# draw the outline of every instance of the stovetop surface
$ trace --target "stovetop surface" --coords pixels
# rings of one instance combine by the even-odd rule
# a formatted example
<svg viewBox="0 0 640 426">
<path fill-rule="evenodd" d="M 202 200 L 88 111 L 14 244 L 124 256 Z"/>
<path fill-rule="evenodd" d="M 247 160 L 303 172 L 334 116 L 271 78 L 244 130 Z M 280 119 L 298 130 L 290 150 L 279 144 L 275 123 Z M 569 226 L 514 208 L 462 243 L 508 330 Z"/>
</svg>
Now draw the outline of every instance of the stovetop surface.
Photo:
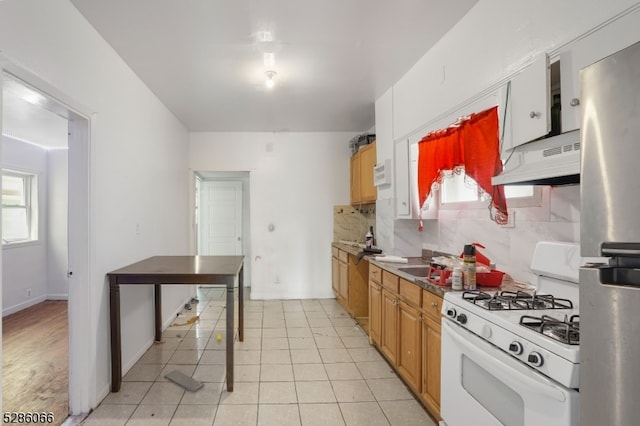
<svg viewBox="0 0 640 426">
<path fill-rule="evenodd" d="M 539 306 L 529 309 L 518 303 L 515 309 L 489 309 L 476 303 L 471 302 L 465 299 L 464 292 L 447 292 L 444 297 L 445 301 L 473 314 L 490 325 L 499 327 L 513 334 L 514 338 L 522 339 L 556 354 L 561 357 L 575 363 L 579 363 L 579 345 L 572 343 L 561 343 L 548 335 L 552 332 L 545 327 L 542 333 L 534 327 L 524 325 L 520 323 L 523 317 L 534 318 L 544 318 L 559 322 L 569 321 L 572 317 L 579 316 L 579 309 L 572 304 L 564 307 L 565 299 L 561 300 L 562 304 L 554 308 L 546 308 Z M 489 301 L 500 292 L 489 292 Z M 447 308 L 443 306 L 443 314 Z"/>
</svg>

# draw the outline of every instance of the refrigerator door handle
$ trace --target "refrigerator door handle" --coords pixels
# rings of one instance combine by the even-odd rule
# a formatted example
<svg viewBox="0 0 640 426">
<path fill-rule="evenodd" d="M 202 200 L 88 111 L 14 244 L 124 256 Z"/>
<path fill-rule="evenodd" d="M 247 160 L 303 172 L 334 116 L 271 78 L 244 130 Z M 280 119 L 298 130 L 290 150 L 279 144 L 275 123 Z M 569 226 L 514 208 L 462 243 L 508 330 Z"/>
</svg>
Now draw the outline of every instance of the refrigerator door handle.
<svg viewBox="0 0 640 426">
<path fill-rule="evenodd" d="M 602 251 L 603 256 L 614 257 L 614 256 L 625 257 L 625 256 L 630 257 L 640 257 L 640 250 L 636 249 L 631 249 L 611 248 L 603 248 Z"/>
</svg>

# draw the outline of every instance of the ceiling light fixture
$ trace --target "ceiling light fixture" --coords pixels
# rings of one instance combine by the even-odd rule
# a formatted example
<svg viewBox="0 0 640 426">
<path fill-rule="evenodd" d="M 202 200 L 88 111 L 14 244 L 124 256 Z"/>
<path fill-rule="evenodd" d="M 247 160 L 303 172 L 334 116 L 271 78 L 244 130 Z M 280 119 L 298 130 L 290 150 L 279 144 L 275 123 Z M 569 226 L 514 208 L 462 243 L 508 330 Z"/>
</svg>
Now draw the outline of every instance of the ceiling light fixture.
<svg viewBox="0 0 640 426">
<path fill-rule="evenodd" d="M 265 68 L 270 69 L 272 69 L 275 64 L 275 54 L 271 52 L 265 52 L 263 55 L 263 60 Z"/>
<path fill-rule="evenodd" d="M 266 87 L 270 89 L 274 87 L 275 84 L 274 77 L 278 74 L 274 71 L 270 70 L 265 72 L 266 78 L 266 79 L 265 83 Z"/>
</svg>

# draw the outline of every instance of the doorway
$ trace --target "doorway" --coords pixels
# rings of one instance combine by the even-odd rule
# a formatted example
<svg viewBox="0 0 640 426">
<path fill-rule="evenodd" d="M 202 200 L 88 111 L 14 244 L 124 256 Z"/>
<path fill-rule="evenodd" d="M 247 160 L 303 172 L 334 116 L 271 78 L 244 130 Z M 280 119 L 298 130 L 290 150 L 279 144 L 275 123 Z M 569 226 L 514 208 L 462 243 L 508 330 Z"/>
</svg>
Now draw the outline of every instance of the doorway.
<svg viewBox="0 0 640 426">
<path fill-rule="evenodd" d="M 94 345 L 91 340 L 90 291 L 88 283 L 89 269 L 88 183 L 89 177 L 89 121 L 87 113 L 80 113 L 84 108 L 75 106 L 73 101 L 47 83 L 0 54 L 1 73 L 0 84 L 0 103 L 3 113 L 0 119 L 3 141 L 9 136 L 12 140 L 27 144 L 34 148 L 34 141 L 29 136 L 19 136 L 38 130 L 39 125 L 46 126 L 46 122 L 63 122 L 62 138 L 66 141 L 66 147 L 61 147 L 46 154 L 47 170 L 33 173 L 43 185 L 38 190 L 47 193 L 43 199 L 47 205 L 46 214 L 39 217 L 39 223 L 35 229 L 43 232 L 32 241 L 23 244 L 45 247 L 44 259 L 45 267 L 38 272 L 55 284 L 38 288 L 37 297 L 46 305 L 41 311 L 46 316 L 53 303 L 48 302 L 53 299 L 65 304 L 64 309 L 57 309 L 57 323 L 66 325 L 67 342 L 63 342 L 62 352 L 66 352 L 66 377 L 62 378 L 68 390 L 67 407 L 60 414 L 56 413 L 54 424 L 61 424 L 69 414 L 81 414 L 89 411 L 90 403 L 95 397 L 95 390 L 90 388 L 93 378 L 90 359 L 95 357 L 95 349 L 86 351 Z M 31 309 L 40 308 L 39 304 L 31 304 L 30 296 L 36 296 L 34 289 L 28 287 L 23 291 L 25 301 L 18 303 L 6 296 L 0 297 L 3 311 L 7 303 L 12 303 L 12 308 L 20 310 L 23 303 Z M 9 282 L 4 272 L 9 270 L 9 263 L 0 261 L 0 289 L 4 295 L 14 287 L 15 283 Z M 24 122 L 17 124 L 18 117 L 9 112 L 10 102 L 21 101 Z M 13 159 L 28 159 L 32 150 L 13 152 Z M 9 396 L 12 391 L 12 383 L 2 386 L 0 397 Z M 0 160 L 4 160 L 7 155 L 0 144 Z M 47 359 L 47 345 L 41 345 L 44 352 L 42 358 Z M 44 228 L 45 221 L 59 224 Z M 44 317 L 40 322 L 44 328 L 48 321 Z M 34 207 L 34 213 L 43 211 Z M 4 89 L 15 89 L 12 93 Z"/>
<path fill-rule="evenodd" d="M 250 252 L 249 237 L 249 172 L 222 172 L 201 171 L 194 173 L 195 193 L 195 236 L 197 255 L 244 255 L 247 260 Z M 244 283 L 250 282 L 249 262 L 245 262 Z"/>
</svg>

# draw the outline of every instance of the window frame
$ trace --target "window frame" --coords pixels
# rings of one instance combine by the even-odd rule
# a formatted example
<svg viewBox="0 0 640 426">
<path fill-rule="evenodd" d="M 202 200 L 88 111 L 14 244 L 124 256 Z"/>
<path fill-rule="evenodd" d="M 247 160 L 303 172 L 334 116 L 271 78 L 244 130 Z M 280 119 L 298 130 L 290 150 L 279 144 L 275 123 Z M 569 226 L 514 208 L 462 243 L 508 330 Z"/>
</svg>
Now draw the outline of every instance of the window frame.
<svg viewBox="0 0 640 426">
<path fill-rule="evenodd" d="M 12 247 L 31 244 L 39 242 L 39 213 L 38 209 L 39 185 L 39 174 L 35 172 L 13 169 L 15 168 L 2 168 L 2 177 L 7 176 L 20 178 L 23 180 L 24 192 L 24 204 L 15 205 L 5 204 L 0 191 L 0 203 L 2 206 L 2 212 L 6 209 L 24 209 L 26 213 L 27 238 L 5 240 L 3 228 L 1 238 L 3 247 Z"/>
</svg>

